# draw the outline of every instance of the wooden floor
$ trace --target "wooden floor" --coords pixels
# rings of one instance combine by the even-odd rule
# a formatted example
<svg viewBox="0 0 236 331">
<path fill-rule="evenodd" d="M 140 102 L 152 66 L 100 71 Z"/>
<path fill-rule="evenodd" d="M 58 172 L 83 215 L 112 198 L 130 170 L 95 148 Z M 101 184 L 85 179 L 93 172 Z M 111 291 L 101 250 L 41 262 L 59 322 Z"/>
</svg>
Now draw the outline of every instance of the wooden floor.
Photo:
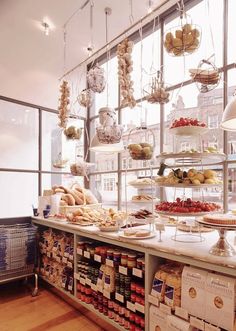
<svg viewBox="0 0 236 331">
<path fill-rule="evenodd" d="M 99 326 L 86 317 L 86 316 L 74 308 L 59 297 L 46 289 L 40 289 L 40 294 L 36 297 L 32 297 L 30 291 L 24 285 L 17 283 L 0 285 L 0 331 L 82 331 L 103 331 L 104 329 Z"/>
</svg>

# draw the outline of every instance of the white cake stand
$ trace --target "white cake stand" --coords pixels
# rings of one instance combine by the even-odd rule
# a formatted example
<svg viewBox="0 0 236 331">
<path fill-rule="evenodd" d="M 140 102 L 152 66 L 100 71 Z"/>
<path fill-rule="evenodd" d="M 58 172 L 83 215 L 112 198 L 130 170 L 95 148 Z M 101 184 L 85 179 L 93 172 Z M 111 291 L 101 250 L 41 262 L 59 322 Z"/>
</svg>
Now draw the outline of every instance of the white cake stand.
<svg viewBox="0 0 236 331">
<path fill-rule="evenodd" d="M 210 254 L 223 257 L 230 257 L 235 255 L 236 253 L 235 249 L 230 245 L 226 238 L 227 234 L 227 231 L 236 231 L 236 225 L 220 225 L 209 223 L 203 220 L 197 220 L 199 221 L 197 222 L 206 227 L 216 229 L 218 232 L 220 237 L 215 245 L 212 246 L 209 252 Z"/>
</svg>

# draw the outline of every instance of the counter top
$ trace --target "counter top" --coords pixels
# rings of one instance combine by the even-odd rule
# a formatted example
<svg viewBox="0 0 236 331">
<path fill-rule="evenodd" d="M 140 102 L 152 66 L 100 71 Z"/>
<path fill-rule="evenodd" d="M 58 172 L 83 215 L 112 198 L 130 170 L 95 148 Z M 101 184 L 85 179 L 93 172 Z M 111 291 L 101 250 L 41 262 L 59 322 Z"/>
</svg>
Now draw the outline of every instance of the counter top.
<svg viewBox="0 0 236 331">
<path fill-rule="evenodd" d="M 180 242 L 172 239 L 175 233 L 176 228 L 167 226 L 162 234 L 162 241 L 159 243 L 159 234 L 157 233 L 155 237 L 148 239 L 137 239 L 121 238 L 117 232 L 102 232 L 95 226 L 84 226 L 74 225 L 64 221 L 51 218 L 47 219 L 35 217 L 31 220 L 36 224 L 58 229 L 97 240 L 103 241 L 117 245 L 144 252 L 148 252 L 151 254 L 166 258 L 172 258 L 167 255 L 173 255 L 181 262 L 189 263 L 189 258 L 193 259 L 195 262 L 199 261 L 204 263 L 193 263 L 206 268 L 210 264 L 225 267 L 232 269 L 230 273 L 236 276 L 236 255 L 232 257 L 220 257 L 209 254 L 210 248 L 216 243 L 219 238 L 218 232 L 215 230 L 211 232 L 201 234 L 205 241 L 199 242 Z M 235 231 L 229 231 L 227 235 L 227 239 L 230 244 L 234 246 Z M 224 269 L 221 270 L 212 268 L 212 270 L 220 271 L 224 272 Z M 140 226 L 140 228 L 148 228 L 148 226 Z M 177 232 L 184 234 L 184 232 Z"/>
</svg>

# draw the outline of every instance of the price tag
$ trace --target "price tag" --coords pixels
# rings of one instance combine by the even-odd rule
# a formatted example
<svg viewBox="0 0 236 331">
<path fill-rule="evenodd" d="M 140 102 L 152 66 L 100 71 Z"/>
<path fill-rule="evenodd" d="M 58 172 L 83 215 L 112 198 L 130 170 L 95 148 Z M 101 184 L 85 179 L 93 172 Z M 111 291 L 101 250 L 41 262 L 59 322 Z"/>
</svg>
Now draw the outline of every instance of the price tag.
<svg viewBox="0 0 236 331">
<path fill-rule="evenodd" d="M 135 309 L 140 312 L 144 314 L 145 310 L 145 307 L 142 305 L 138 303 L 135 303 Z"/>
<path fill-rule="evenodd" d="M 106 265 L 109 266 L 114 267 L 114 263 L 113 260 L 106 259 Z"/>
<path fill-rule="evenodd" d="M 51 258 L 51 253 L 49 252 L 47 252 L 47 257 Z"/>
<path fill-rule="evenodd" d="M 92 290 L 97 292 L 97 285 L 92 283 L 91 286 L 91 288 Z"/>
<path fill-rule="evenodd" d="M 190 325 L 199 329 L 200 330 L 204 331 L 205 328 L 204 321 L 199 319 L 192 316 L 190 316 Z"/>
<path fill-rule="evenodd" d="M 115 299 L 122 303 L 124 303 L 124 296 L 118 293 L 115 293 Z"/>
<path fill-rule="evenodd" d="M 77 254 L 79 255 L 83 255 L 83 250 L 79 248 L 77 248 Z"/>
<path fill-rule="evenodd" d="M 85 282 L 85 278 L 80 278 L 80 283 L 83 285 L 87 284 Z"/>
<path fill-rule="evenodd" d="M 86 251 L 84 251 L 84 257 L 87 257 L 85 258 L 90 259 L 90 252 Z"/>
<path fill-rule="evenodd" d="M 67 258 L 65 257 L 63 257 L 62 260 L 63 263 L 67 264 Z"/>
<path fill-rule="evenodd" d="M 101 263 L 101 256 L 97 254 L 94 254 L 94 260 L 97 262 Z"/>
<path fill-rule="evenodd" d="M 80 275 L 76 273 L 74 273 L 74 278 L 78 280 L 80 280 Z"/>
<path fill-rule="evenodd" d="M 106 290 L 105 291 L 104 289 L 103 294 L 107 299 L 110 299 L 110 292 Z"/>
<path fill-rule="evenodd" d="M 90 279 L 86 277 L 86 284 L 90 286 L 91 288 L 91 280 Z"/>
<path fill-rule="evenodd" d="M 168 306 L 162 303 L 160 303 L 160 310 L 164 313 L 170 315 L 171 315 L 171 307 Z"/>
<path fill-rule="evenodd" d="M 151 295 L 149 295 L 148 298 L 149 303 L 153 304 L 158 307 L 159 307 L 159 299 Z"/>
<path fill-rule="evenodd" d="M 205 331 L 220 331 L 221 329 L 217 327 L 212 325 L 205 322 Z"/>
<path fill-rule="evenodd" d="M 69 261 L 68 260 L 67 265 L 69 268 L 73 268 L 73 266 L 72 262 Z"/>
<path fill-rule="evenodd" d="M 128 268 L 121 266 L 119 266 L 119 273 L 120 273 L 127 276 L 128 272 Z"/>
<path fill-rule="evenodd" d="M 131 303 L 133 302 L 127 301 L 127 305 L 126 305 L 128 309 L 134 312 L 136 311 L 135 306 L 135 304 Z"/>
<path fill-rule="evenodd" d="M 137 277 L 142 278 L 143 274 L 141 269 L 133 268 L 132 270 L 132 274 Z"/>
<path fill-rule="evenodd" d="M 61 261 L 61 257 L 60 256 L 56 256 L 56 261 L 60 263 Z"/>
<path fill-rule="evenodd" d="M 175 309 L 175 315 L 180 317 L 186 320 L 188 320 L 189 316 L 188 311 L 186 309 L 179 307 L 176 306 Z"/>
</svg>

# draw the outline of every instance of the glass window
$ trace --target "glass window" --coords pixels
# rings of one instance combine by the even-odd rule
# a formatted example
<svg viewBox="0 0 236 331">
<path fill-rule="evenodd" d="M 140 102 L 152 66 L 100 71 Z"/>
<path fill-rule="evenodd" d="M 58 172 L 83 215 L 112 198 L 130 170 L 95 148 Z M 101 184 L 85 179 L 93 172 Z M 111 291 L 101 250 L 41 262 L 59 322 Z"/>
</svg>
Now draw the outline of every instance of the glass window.
<svg viewBox="0 0 236 331">
<path fill-rule="evenodd" d="M 37 206 L 38 202 L 38 174 L 33 173 L 13 172 L 0 172 L 1 199 L 0 218 L 20 217 L 25 216 L 32 216 L 32 205 Z"/>
<path fill-rule="evenodd" d="M 0 149 L 1 153 L 0 162 L 0 168 L 30 169 L 35 170 L 38 168 L 38 113 L 37 109 L 27 107 L 0 100 L 0 125 L 1 129 L 0 136 Z"/>
</svg>

